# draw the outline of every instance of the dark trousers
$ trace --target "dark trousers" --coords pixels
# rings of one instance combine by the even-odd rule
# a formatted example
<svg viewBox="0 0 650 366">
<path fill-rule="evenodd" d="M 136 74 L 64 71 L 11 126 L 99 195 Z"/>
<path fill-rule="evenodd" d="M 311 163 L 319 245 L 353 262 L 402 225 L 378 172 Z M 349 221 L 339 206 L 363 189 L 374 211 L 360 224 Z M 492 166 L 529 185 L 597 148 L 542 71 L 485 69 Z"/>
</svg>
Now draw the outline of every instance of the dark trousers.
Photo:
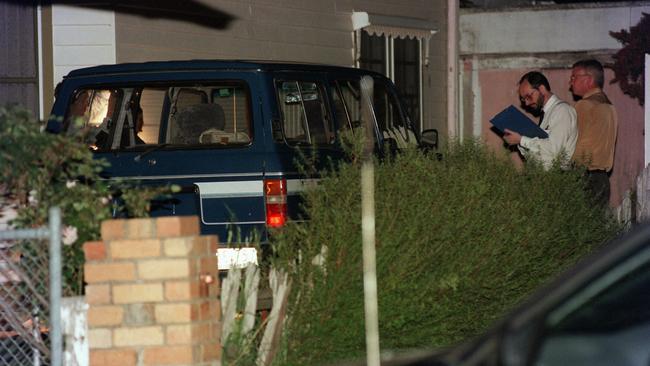
<svg viewBox="0 0 650 366">
<path fill-rule="evenodd" d="M 608 204 L 610 195 L 610 189 L 609 176 L 607 172 L 603 170 L 588 170 L 586 172 L 587 188 L 596 202 L 604 206 Z"/>
</svg>

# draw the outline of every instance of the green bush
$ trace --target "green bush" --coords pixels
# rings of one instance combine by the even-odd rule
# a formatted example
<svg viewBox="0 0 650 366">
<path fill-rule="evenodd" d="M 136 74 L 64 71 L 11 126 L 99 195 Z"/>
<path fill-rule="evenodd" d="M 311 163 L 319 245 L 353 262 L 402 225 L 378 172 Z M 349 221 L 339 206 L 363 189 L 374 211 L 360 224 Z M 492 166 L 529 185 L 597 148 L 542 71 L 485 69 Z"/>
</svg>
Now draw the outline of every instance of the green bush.
<svg viewBox="0 0 650 366">
<path fill-rule="evenodd" d="M 95 158 L 85 143 L 83 134 L 69 135 L 44 133 L 42 124 L 21 106 L 0 106 L 0 207 L 15 206 L 18 217 L 11 223 L 17 228 L 28 228 L 46 226 L 48 221 L 48 211 L 50 207 L 59 206 L 63 214 L 63 246 L 62 250 L 64 295 L 77 295 L 83 292 L 83 269 L 84 257 L 82 246 L 84 242 L 100 239 L 100 222 L 111 217 L 111 212 L 114 208 L 111 194 L 126 184 L 104 181 L 98 175 L 108 164 Z M 137 216 L 145 216 L 149 200 L 168 189 L 140 189 L 124 195 L 125 205 L 131 214 Z"/>
<path fill-rule="evenodd" d="M 376 236 L 380 339 L 382 349 L 399 349 L 446 346 L 478 334 L 535 288 L 616 234 L 620 229 L 602 208 L 593 205 L 588 197 L 579 171 L 545 170 L 532 161 L 520 172 L 507 160 L 492 154 L 479 142 L 452 145 L 440 160 L 416 151 L 408 151 L 390 160 L 375 165 Z M 365 351 L 363 300 L 360 195 L 360 165 L 344 165 L 324 179 L 319 187 L 305 194 L 307 209 L 311 218 L 309 222 L 290 226 L 275 235 L 276 264 L 286 268 L 294 279 L 283 344 L 277 364 L 310 365 L 363 356 Z M 314 265 L 312 259 L 324 253 L 324 265 Z"/>
</svg>

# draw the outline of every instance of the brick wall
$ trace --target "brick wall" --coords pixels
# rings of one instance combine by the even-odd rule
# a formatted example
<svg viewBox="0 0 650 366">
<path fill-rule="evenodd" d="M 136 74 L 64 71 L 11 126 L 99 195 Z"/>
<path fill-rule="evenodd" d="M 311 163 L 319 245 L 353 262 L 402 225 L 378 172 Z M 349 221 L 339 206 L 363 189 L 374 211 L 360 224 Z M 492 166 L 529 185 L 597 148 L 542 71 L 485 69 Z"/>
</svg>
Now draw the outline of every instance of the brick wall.
<svg viewBox="0 0 650 366">
<path fill-rule="evenodd" d="M 165 217 L 153 219 L 112 220 L 103 222 L 101 231 L 103 242 L 87 242 L 84 247 L 85 259 L 86 300 L 89 305 L 88 317 L 90 356 L 90 364 L 94 366 L 109 365 L 219 365 L 221 352 L 220 337 L 221 333 L 219 291 L 216 254 L 217 240 L 215 236 L 199 236 L 199 225 L 197 217 Z"/>
</svg>

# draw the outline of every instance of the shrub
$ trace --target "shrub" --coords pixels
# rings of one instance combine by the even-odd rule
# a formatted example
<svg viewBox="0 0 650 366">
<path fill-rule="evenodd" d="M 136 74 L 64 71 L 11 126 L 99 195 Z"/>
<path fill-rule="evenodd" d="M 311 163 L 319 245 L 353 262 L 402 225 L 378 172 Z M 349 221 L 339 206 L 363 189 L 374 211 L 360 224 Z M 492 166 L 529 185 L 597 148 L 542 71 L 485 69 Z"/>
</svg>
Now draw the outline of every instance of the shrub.
<svg viewBox="0 0 650 366">
<path fill-rule="evenodd" d="M 83 268 L 84 256 L 81 245 L 86 241 L 100 239 L 100 222 L 111 217 L 111 211 L 118 208 L 113 205 L 111 194 L 125 183 L 110 183 L 100 178 L 99 173 L 107 166 L 106 162 L 95 159 L 85 143 L 83 135 L 50 134 L 42 132 L 42 124 L 21 106 L 0 106 L 0 174 L 2 178 L 0 185 L 0 208 L 11 205 L 16 207 L 17 217 L 12 223 L 16 228 L 33 228 L 47 225 L 49 207 L 59 206 L 63 214 L 63 246 L 62 250 L 64 295 L 75 295 L 83 292 Z M 138 189 L 135 193 L 124 195 L 125 205 L 131 212 L 139 216 L 146 215 L 148 200 L 168 189 Z"/>
<path fill-rule="evenodd" d="M 616 234 L 619 229 L 606 212 L 589 201 L 580 171 L 545 170 L 533 161 L 519 172 L 505 159 L 495 156 L 478 142 L 451 145 L 442 160 L 416 151 L 408 151 L 391 160 L 376 164 L 375 181 L 377 264 L 380 338 L 382 349 L 399 349 L 446 346 L 480 333 L 491 323 L 539 285 Z M 318 188 L 306 193 L 305 199 L 310 221 L 289 226 L 275 236 L 276 263 L 290 272 L 293 282 L 282 356 L 275 364 L 310 365 L 363 356 L 365 352 L 360 199 L 360 168 L 357 164 L 345 165 L 322 180 Z M 323 265 L 312 264 L 320 253 Z"/>
</svg>

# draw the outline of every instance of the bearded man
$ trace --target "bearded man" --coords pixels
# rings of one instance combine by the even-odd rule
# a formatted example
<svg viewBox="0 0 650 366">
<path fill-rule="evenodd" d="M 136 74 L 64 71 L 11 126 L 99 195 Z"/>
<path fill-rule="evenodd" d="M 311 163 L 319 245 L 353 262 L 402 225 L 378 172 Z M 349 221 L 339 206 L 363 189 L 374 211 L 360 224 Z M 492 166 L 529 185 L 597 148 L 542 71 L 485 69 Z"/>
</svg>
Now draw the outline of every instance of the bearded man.
<svg viewBox="0 0 650 366">
<path fill-rule="evenodd" d="M 517 132 L 506 129 L 503 138 L 509 145 L 516 145 L 523 156 L 527 159 L 534 158 L 540 161 L 547 170 L 551 167 L 555 160 L 559 159 L 562 167 L 567 168 L 569 159 L 573 156 L 578 138 L 577 117 L 575 109 L 567 103 L 561 100 L 551 92 L 551 88 L 547 79 L 543 74 L 537 71 L 531 71 L 522 76 L 518 84 L 518 91 L 521 107 L 532 115 L 539 118 L 539 126 L 548 133 L 548 138 L 543 138 L 522 136 Z"/>
</svg>

